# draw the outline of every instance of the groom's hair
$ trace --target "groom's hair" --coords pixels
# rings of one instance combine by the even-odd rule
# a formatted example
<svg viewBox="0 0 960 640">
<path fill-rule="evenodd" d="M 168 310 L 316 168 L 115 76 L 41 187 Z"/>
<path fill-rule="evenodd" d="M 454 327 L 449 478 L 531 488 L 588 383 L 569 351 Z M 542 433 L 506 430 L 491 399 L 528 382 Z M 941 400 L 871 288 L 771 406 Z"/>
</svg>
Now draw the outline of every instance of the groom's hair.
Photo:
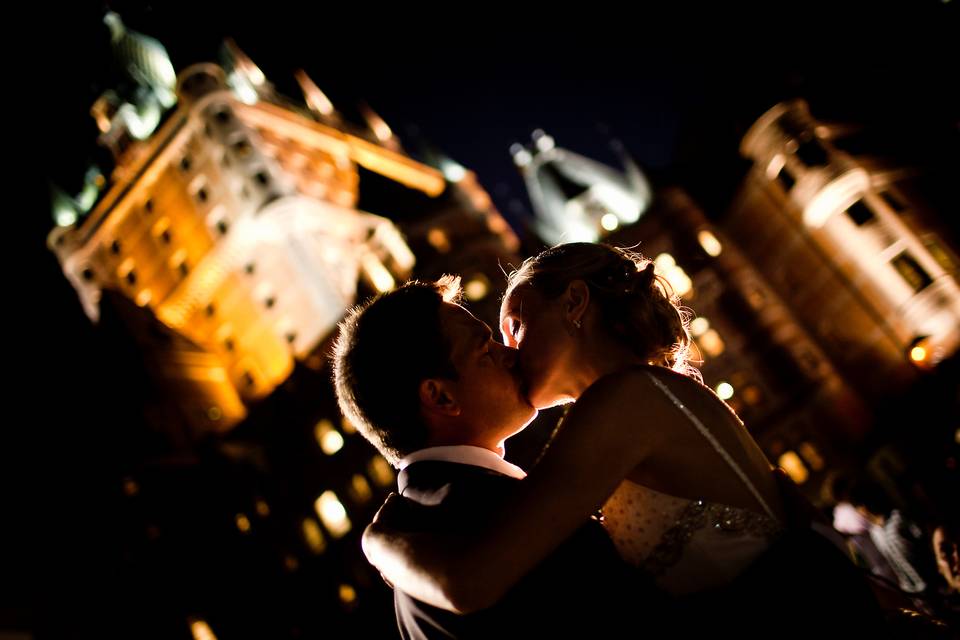
<svg viewBox="0 0 960 640">
<path fill-rule="evenodd" d="M 427 378 L 457 379 L 458 375 L 450 356 L 451 347 L 441 325 L 439 312 L 443 302 L 459 302 L 462 293 L 459 277 L 445 276 L 435 282 L 410 281 L 393 291 L 377 296 L 350 310 L 339 325 L 339 333 L 331 354 L 334 386 L 341 411 L 394 467 L 406 455 L 426 446 L 430 434 L 421 414 L 419 384 Z"/>
</svg>

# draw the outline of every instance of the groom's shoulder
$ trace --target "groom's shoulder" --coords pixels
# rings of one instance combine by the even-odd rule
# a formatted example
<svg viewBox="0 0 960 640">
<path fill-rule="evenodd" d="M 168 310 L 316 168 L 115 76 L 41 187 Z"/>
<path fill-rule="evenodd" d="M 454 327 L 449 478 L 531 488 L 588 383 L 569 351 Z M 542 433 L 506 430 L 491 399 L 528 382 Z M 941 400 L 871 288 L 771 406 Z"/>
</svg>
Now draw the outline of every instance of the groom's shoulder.
<svg viewBox="0 0 960 640">
<path fill-rule="evenodd" d="M 412 464 L 401 471 L 398 478 L 399 492 L 409 506 L 402 513 L 405 526 L 420 524 L 432 527 L 440 526 L 447 519 L 447 524 L 461 523 L 479 518 L 502 502 L 516 487 L 519 481 L 490 470 L 470 465 L 440 461 L 420 461 Z"/>
<path fill-rule="evenodd" d="M 477 492 L 497 492 L 508 491 L 516 487 L 517 480 L 492 470 L 472 465 L 454 462 L 435 460 L 426 460 L 412 463 L 400 472 L 398 483 L 402 494 L 445 487 L 444 499 L 464 493 Z"/>
</svg>

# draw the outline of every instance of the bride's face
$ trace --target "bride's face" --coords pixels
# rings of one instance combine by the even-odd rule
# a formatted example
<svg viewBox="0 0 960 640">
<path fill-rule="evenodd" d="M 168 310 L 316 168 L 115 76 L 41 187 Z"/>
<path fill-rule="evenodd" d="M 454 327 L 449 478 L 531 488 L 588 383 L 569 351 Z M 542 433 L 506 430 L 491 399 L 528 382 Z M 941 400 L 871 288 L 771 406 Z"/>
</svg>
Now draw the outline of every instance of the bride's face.
<svg viewBox="0 0 960 640">
<path fill-rule="evenodd" d="M 574 398 L 570 391 L 570 380 L 572 345 L 569 334 L 563 324 L 562 304 L 560 300 L 548 300 L 532 289 L 521 285 L 510 293 L 501 305 L 500 328 L 505 344 L 518 349 L 520 371 L 528 401 L 539 410 L 572 401 Z"/>
</svg>

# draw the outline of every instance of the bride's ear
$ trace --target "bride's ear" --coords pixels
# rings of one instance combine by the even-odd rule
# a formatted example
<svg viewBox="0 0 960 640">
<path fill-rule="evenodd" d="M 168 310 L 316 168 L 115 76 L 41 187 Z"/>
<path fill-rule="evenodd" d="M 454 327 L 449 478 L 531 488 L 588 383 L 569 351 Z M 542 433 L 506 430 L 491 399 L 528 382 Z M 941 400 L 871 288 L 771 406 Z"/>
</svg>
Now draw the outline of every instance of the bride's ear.
<svg viewBox="0 0 960 640">
<path fill-rule="evenodd" d="M 418 388 L 418 392 L 421 405 L 424 410 L 429 413 L 436 413 L 451 416 L 455 416 L 460 414 L 461 408 L 452 393 L 443 380 L 433 379 L 425 379 L 420 384 Z"/>
<path fill-rule="evenodd" d="M 590 292 L 589 287 L 585 281 L 581 279 L 575 279 L 568 284 L 564 294 L 564 311 L 566 319 L 572 324 L 579 328 L 584 318 L 590 299 Z"/>
</svg>

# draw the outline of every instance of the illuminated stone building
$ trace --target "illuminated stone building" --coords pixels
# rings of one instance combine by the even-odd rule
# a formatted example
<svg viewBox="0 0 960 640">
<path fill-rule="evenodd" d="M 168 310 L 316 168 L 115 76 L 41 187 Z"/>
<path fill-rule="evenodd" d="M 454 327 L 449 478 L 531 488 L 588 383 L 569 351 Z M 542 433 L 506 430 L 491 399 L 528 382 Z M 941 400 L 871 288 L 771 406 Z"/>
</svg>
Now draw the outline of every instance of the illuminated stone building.
<svg viewBox="0 0 960 640">
<path fill-rule="evenodd" d="M 627 193 L 622 186 L 647 182 L 622 174 L 557 147 L 551 137 L 537 131 L 533 153 L 518 145 L 512 152 L 525 177 L 544 241 L 596 240 L 633 247 L 651 259 L 695 313 L 691 326 L 705 383 L 737 411 L 772 461 L 779 463 L 816 500 L 831 473 L 863 463 L 861 446 L 876 423 L 875 407 L 884 394 L 904 390 L 921 370 L 932 368 L 956 350 L 960 319 L 955 257 L 945 240 L 927 225 L 894 184 L 903 171 L 884 169 L 868 159 L 856 160 L 830 146 L 829 138 L 850 128 L 813 122 L 803 102 L 772 108 L 744 137 L 742 152 L 756 160 L 727 216 L 708 215 L 680 188 L 662 185 L 642 198 L 611 198 L 586 208 L 575 204 L 591 193 Z"/>
<path fill-rule="evenodd" d="M 960 341 L 960 291 L 956 253 L 948 238 L 940 232 L 921 202 L 910 197 L 910 170 L 844 151 L 843 138 L 850 128 L 818 122 L 803 101 L 777 104 L 759 119 L 743 138 L 740 152 L 753 163 L 725 221 L 725 227 L 783 297 L 833 361 L 865 396 L 875 400 L 908 386 L 922 370 L 932 368 L 957 351 Z"/>
<path fill-rule="evenodd" d="M 337 323 L 350 306 L 408 279 L 462 273 L 467 301 L 480 317 L 495 322 L 504 281 L 500 266 L 518 263 L 519 241 L 473 173 L 421 139 L 412 140 L 418 160 L 369 106 L 359 107 L 360 125 L 339 112 L 304 71 L 295 73 L 304 101 L 283 97 L 232 40 L 223 45 L 220 62 L 191 65 L 176 74 L 160 42 L 127 29 L 116 14 L 107 14 L 114 58 L 124 77 L 90 109 L 113 163 L 89 167 L 80 193 L 51 190 L 55 226 L 47 241 L 95 328 L 100 359 L 89 367 L 104 382 L 89 402 L 95 415 L 117 411 L 136 445 L 118 464 L 128 473 L 116 480 L 125 533 L 118 538 L 125 558 L 120 570 L 133 589 L 122 615 L 205 637 L 322 635 L 348 627 L 375 638 L 395 629 L 389 590 L 359 552 L 359 535 L 388 491 L 395 489 L 395 470 L 338 414 L 326 358 Z M 132 599 L 138 588 L 144 594 L 179 594 Z"/>
</svg>

